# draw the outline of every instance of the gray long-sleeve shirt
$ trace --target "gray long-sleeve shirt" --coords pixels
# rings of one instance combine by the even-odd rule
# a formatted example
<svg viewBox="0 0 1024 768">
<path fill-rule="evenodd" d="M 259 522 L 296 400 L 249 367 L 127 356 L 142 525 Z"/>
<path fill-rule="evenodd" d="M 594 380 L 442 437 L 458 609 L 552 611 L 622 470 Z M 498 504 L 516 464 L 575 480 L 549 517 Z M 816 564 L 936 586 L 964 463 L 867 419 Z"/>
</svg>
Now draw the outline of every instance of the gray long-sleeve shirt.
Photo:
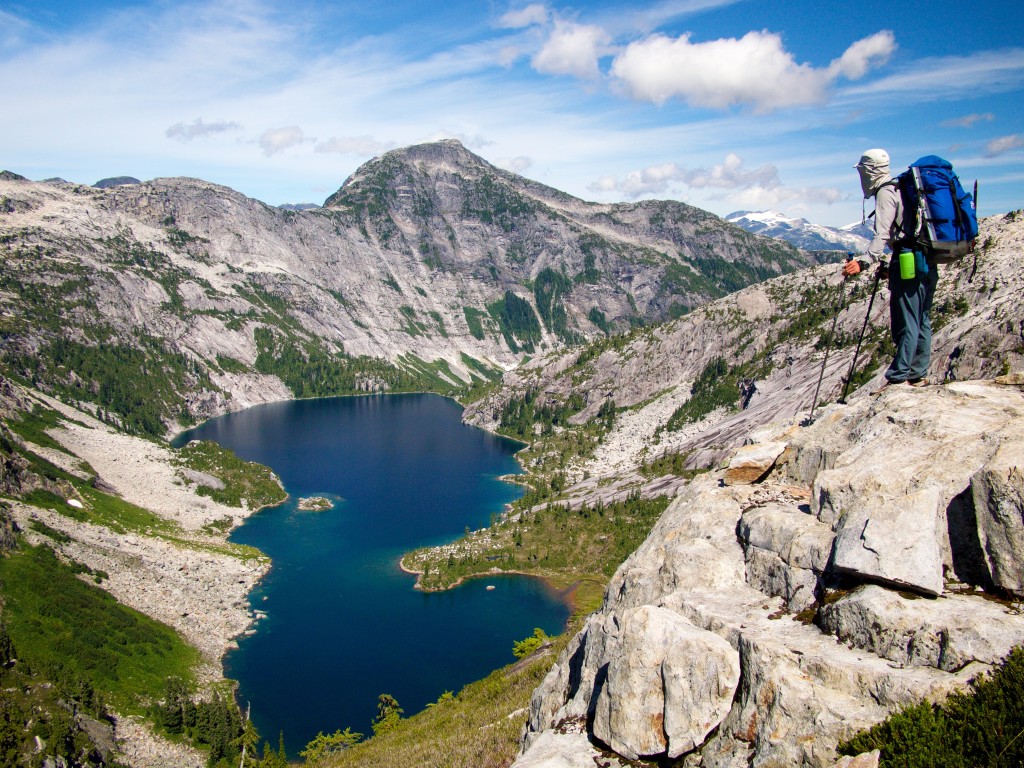
<svg viewBox="0 0 1024 768">
<path fill-rule="evenodd" d="M 889 246 L 894 222 L 902 219 L 902 201 L 896 185 L 892 183 L 884 183 L 875 191 L 874 237 L 867 249 L 864 260 L 871 264 L 877 263 L 883 260 L 885 248 Z"/>
</svg>

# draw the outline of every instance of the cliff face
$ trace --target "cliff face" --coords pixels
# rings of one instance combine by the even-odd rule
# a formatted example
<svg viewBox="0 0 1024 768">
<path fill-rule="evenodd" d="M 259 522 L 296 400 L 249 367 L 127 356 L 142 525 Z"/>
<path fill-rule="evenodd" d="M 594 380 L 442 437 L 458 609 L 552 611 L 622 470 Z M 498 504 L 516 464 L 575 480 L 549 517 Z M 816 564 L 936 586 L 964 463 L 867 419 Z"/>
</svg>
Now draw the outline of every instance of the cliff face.
<svg viewBox="0 0 1024 768">
<path fill-rule="evenodd" d="M 968 283 L 972 264 L 942 268 L 930 388 L 892 387 L 874 398 L 870 384 L 854 392 L 847 405 L 824 405 L 805 423 L 825 352 L 818 340 L 837 306 L 836 265 L 748 289 L 588 361 L 589 368 L 563 357 L 506 376 L 513 391 L 558 392 L 566 381 L 630 407 L 592 459 L 570 469 L 576 499 L 623 492 L 628 487 L 677 488 L 680 492 L 645 542 L 616 572 L 600 610 L 590 618 L 534 694 L 520 768 L 580 765 L 611 750 L 626 759 L 664 755 L 688 766 L 833 766 L 837 743 L 921 698 L 940 700 L 1024 642 L 1024 474 L 1024 377 L 1010 372 L 1024 369 L 1024 318 L 1016 298 L 1024 287 L 1017 259 L 1024 236 L 1024 220 L 1014 214 L 986 220 L 976 276 Z M 690 383 L 730 345 L 755 366 L 745 368 L 729 403 L 676 430 L 664 430 L 675 407 L 690 400 Z M 863 287 L 841 313 L 819 400 L 835 400 L 852 359 L 852 345 L 871 299 Z M 656 452 L 675 451 L 712 470 L 691 481 L 641 478 L 635 465 Z M 887 329 L 887 295 L 875 300 L 865 362 Z M 787 307 L 792 319 L 805 315 L 810 334 L 778 321 L 779 307 Z M 814 280 L 832 287 L 816 294 L 822 311 L 812 316 Z M 474 412 L 483 421 L 493 413 L 494 400 Z M 886 361 L 881 347 L 869 370 Z"/>
</svg>

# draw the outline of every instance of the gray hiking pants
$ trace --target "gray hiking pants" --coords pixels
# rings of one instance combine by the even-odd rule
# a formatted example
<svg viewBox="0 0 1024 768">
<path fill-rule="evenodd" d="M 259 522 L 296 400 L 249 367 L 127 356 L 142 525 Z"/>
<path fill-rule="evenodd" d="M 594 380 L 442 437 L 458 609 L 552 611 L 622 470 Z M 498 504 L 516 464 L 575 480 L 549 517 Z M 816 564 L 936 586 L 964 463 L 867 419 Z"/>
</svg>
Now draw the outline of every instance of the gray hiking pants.
<svg viewBox="0 0 1024 768">
<path fill-rule="evenodd" d="M 928 275 L 918 275 L 910 280 L 901 280 L 898 258 L 894 257 L 889 269 L 890 307 L 891 333 L 896 350 L 894 358 L 885 374 L 885 378 L 893 383 L 925 378 L 930 363 L 932 335 L 930 319 L 930 312 L 938 278 L 937 265 L 929 264 Z"/>
</svg>

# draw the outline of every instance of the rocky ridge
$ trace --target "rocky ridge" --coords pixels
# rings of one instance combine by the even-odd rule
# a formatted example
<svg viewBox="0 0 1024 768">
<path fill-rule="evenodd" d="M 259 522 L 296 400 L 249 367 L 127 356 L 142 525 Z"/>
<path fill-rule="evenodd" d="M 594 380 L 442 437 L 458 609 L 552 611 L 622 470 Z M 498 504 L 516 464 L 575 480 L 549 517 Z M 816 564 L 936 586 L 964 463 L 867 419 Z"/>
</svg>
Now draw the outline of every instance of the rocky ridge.
<svg viewBox="0 0 1024 768">
<path fill-rule="evenodd" d="M 640 464 L 665 454 L 684 454 L 690 467 L 712 467 L 741 445 L 753 428 L 784 418 L 798 421 L 808 416 L 820 375 L 819 403 L 834 401 L 842 393 L 862 326 L 868 320 L 857 369 L 868 387 L 878 383 L 888 358 L 888 287 L 879 286 L 873 303 L 871 275 L 843 282 L 836 262 L 763 282 L 711 303 L 678 320 L 645 329 L 585 352 L 553 352 L 505 374 L 501 389 L 466 408 L 466 421 L 495 429 L 505 405 L 529 391 L 540 393 L 540 402 L 564 403 L 574 391 L 583 394 L 585 405 L 569 422 L 587 424 L 609 400 L 617 407 L 615 425 L 591 457 L 566 464 L 571 496 L 581 499 L 594 494 L 623 497 L 632 486 L 649 482 L 636 472 Z M 942 268 L 933 311 L 934 337 L 929 379 L 938 382 L 990 377 L 1024 368 L 1024 313 L 1017 298 L 1024 287 L 1018 259 L 1024 243 L 1024 215 L 1018 212 L 982 220 L 976 275 L 972 259 Z M 671 416 L 690 400 L 693 381 L 718 357 L 728 362 L 733 389 L 728 405 L 667 429 Z M 835 320 L 835 337 L 827 336 Z"/>
<path fill-rule="evenodd" d="M 983 380 L 922 389 L 891 388 L 881 396 L 827 407 L 811 427 L 773 425 L 750 436 L 755 442 L 784 446 L 757 483 L 729 478 L 727 468 L 699 477 L 674 501 L 647 540 L 615 573 L 600 611 L 592 615 L 534 694 L 525 751 L 515 768 L 569 766 L 605 747 L 628 759 L 664 755 L 690 766 L 832 766 L 836 744 L 899 708 L 926 698 L 939 701 L 1024 641 L 1023 595 L 1014 579 L 1024 566 L 1024 549 L 1017 547 L 1024 517 L 1024 390 Z M 994 602 L 981 588 L 1005 598 Z"/>
<path fill-rule="evenodd" d="M 188 395 L 192 414 L 219 412 L 291 394 L 276 377 L 256 374 L 251 367 L 257 353 L 250 339 L 269 305 L 252 299 L 256 287 L 288 301 L 309 338 L 400 356 L 413 349 L 428 359 L 433 345 L 464 365 L 462 342 L 474 346 L 479 341 L 468 330 L 456 342 L 433 331 L 417 336 L 394 328 L 409 318 L 394 302 L 427 299 L 432 287 L 391 268 L 402 260 L 389 262 L 380 257 L 391 252 L 381 239 L 388 226 L 378 211 L 369 210 L 367 191 L 377 172 L 355 176 L 313 229 L 308 220 L 296 224 L 283 212 L 267 213 L 266 206 L 197 180 L 170 180 L 102 192 L 56 184 L 51 191 L 13 180 L 17 194 L 3 198 L 5 237 L 15 232 L 21 257 L 36 245 L 51 263 L 69 267 L 69 272 L 46 272 L 41 285 L 72 283 L 94 269 L 107 287 L 69 294 L 69 319 L 88 310 L 92 299 L 113 330 L 127 339 L 141 330 L 186 351 L 199 352 L 205 361 L 219 356 L 242 362 L 247 371 L 226 367 L 211 371 L 217 389 L 193 390 Z M 544 356 L 539 362 L 506 375 L 506 389 L 468 414 L 479 423 L 494 427 L 496 410 L 510 397 L 531 386 L 562 398 L 574 389 L 589 393 L 586 407 L 574 419 L 588 420 L 609 397 L 621 408 L 615 427 L 593 458 L 569 469 L 574 498 L 625 494 L 639 483 L 637 463 L 662 451 L 687 452 L 693 465 L 718 466 L 755 427 L 806 414 L 823 352 L 815 349 L 817 334 L 793 334 L 783 337 L 775 332 L 780 318 L 799 309 L 829 303 L 840 294 L 834 265 L 762 283 L 664 326 L 638 331 L 626 340 L 614 340 L 591 361 L 579 364 L 577 352 Z M 809 514 L 799 507 L 810 504 L 806 481 L 782 476 L 779 468 L 764 500 L 746 486 L 730 486 L 728 499 L 712 501 L 724 510 L 720 519 L 711 514 L 708 527 L 718 526 L 714 542 L 732 557 L 708 563 L 723 565 L 736 595 L 746 595 L 750 604 L 737 604 L 747 612 L 742 619 L 765 631 L 747 635 L 746 643 L 771 648 L 757 669 L 743 668 L 722 644 L 684 626 L 647 603 L 628 604 L 629 637 L 617 633 L 624 618 L 615 613 L 601 642 L 609 651 L 609 659 L 625 650 L 643 661 L 637 668 L 616 673 L 617 687 L 644 691 L 649 672 L 643 670 L 666 664 L 677 673 L 685 667 L 680 660 L 696 648 L 708 647 L 710 666 L 704 670 L 720 690 L 709 702 L 688 699 L 676 691 L 672 712 L 692 709 L 694 723 L 685 725 L 685 736 L 678 736 L 671 749 L 696 747 L 704 737 L 699 733 L 717 718 L 733 723 L 732 710 L 724 711 L 729 686 L 762 676 L 773 681 L 774 653 L 787 660 L 796 654 L 768 643 L 768 630 L 789 619 L 770 619 L 759 612 L 771 597 L 770 605 L 795 611 L 811 594 L 818 598 L 823 581 L 816 568 L 843 528 L 834 520 L 828 522 L 840 500 L 809 533 L 786 526 L 794 520 L 804 521 L 792 512 L 795 504 L 801 515 Z M 1022 242 L 1020 215 L 996 217 L 984 223 L 979 280 L 967 284 L 967 269 L 947 271 L 942 282 L 939 302 L 952 308 L 941 314 L 946 323 L 937 335 L 934 371 L 938 379 L 962 379 L 997 374 L 1004 365 L 1018 370 L 1024 332 L 1018 298 L 1021 276 L 1015 260 Z M 236 571 L 237 563 L 207 557 L 209 548 L 202 548 L 185 570 L 174 573 L 165 563 L 180 556 L 174 549 L 161 549 L 165 542 L 151 543 L 147 535 L 123 542 L 127 558 L 112 551 L 123 543 L 103 540 L 106 533 L 28 508 L 20 511 L 24 515 L 39 514 L 76 540 L 74 558 L 108 572 L 137 567 L 124 581 L 109 579 L 141 594 L 139 606 L 169 599 L 167 620 L 183 632 L 197 631 L 183 614 L 197 617 L 198 626 L 206 622 L 218 629 L 207 650 L 214 654 L 219 639 L 249 621 L 235 595 L 244 594 L 245 581 L 259 574 Z M 230 515 L 236 523 L 244 513 L 208 506 L 208 501 L 179 486 L 160 466 L 166 458 L 152 444 L 132 441 L 83 413 L 72 412 L 73 418 L 87 426 L 79 429 L 74 423 L 52 435 L 99 470 L 100 477 L 143 506 L 153 505 L 185 530 L 197 533 L 208 523 Z M 830 671 L 823 651 L 808 661 L 809 669 L 831 685 L 831 675 L 869 682 L 882 691 L 875 707 L 863 710 L 866 722 L 915 691 L 935 690 L 938 693 L 963 683 L 964 675 L 955 673 L 963 658 L 991 659 L 999 652 L 1000 642 L 962 640 L 968 636 L 961 631 L 952 647 L 941 640 L 952 619 L 933 619 L 936 639 L 916 647 L 907 657 L 922 660 L 937 670 L 917 677 L 886 676 L 876 663 Z M 771 363 L 742 381 L 744 408 L 738 412 L 722 408 L 678 430 L 660 431 L 677 408 L 689 399 L 689 386 L 716 355 L 739 353 L 738 360 L 758 357 Z M 366 236 L 378 244 L 366 255 L 367 277 L 350 279 L 341 288 L 309 289 L 322 283 L 302 257 L 313 252 L 300 249 L 295 243 L 329 240 L 327 230 L 341 220 L 363 221 L 367 233 L 357 227 L 348 236 L 358 239 Z M 634 215 L 649 228 L 661 227 L 656 215 L 672 206 L 629 206 L 615 216 L 539 187 L 534 192 L 552 211 L 582 209 L 609 234 L 625 231 L 622 220 Z M 872 585 L 865 590 L 869 607 L 854 607 L 864 616 L 900 614 L 903 628 L 892 618 L 885 621 L 893 625 L 886 642 L 870 653 L 889 659 L 898 655 L 903 640 L 922 621 L 898 603 L 895 609 L 889 604 L 892 592 Z M 847 355 L 834 354 L 826 368 L 822 399 L 835 398 L 852 353 L 848 338 L 857 331 L 868 301 L 862 284 L 840 314 Z M 631 736 L 608 693 L 601 701 L 601 731 L 625 752 L 659 747 L 649 733 Z M 948 545 L 952 578 L 985 585 L 979 561 L 953 555 L 952 539 L 933 541 L 938 559 L 945 565 Z M 711 613 L 698 621 L 697 608 L 686 607 L 684 619 L 729 644 L 743 633 L 708 628 L 734 621 L 735 615 Z M 492 328 L 484 343 L 471 348 L 489 363 L 514 366 L 518 359 Z M 700 480 L 684 491 L 687 483 L 677 477 L 643 481 L 645 493 L 682 491 L 688 495 L 720 491 L 710 486 L 711 480 Z M 819 625 L 867 645 L 864 619 L 857 623 L 819 610 Z M 125 271 L 116 259 L 147 259 L 154 253 L 178 270 L 174 281 L 160 281 L 150 265 Z M 347 300 L 355 285 L 368 313 L 378 301 L 382 318 L 395 313 L 395 326 L 369 314 L 345 314 L 337 293 Z M 439 152 L 441 160 L 431 160 L 435 170 L 444 164 L 452 185 L 462 175 L 459 152 L 445 156 L 446 148 L 424 150 L 427 159 Z M 562 751 L 558 729 L 550 729 L 542 713 L 533 718 L 535 738 L 530 743 L 556 745 Z M 660 659 L 645 643 L 669 643 L 677 630 L 690 639 L 685 653 L 668 648 Z M 20 309 L 9 283 L 0 284 L 0 296 L 7 323 Z M 744 523 L 746 540 L 738 539 L 735 506 L 755 502 L 761 505 Z M 978 532 L 979 541 L 1015 541 L 1012 531 L 994 526 Z M 761 442 L 789 447 L 800 440 L 774 426 Z M 396 210 L 413 210 L 417 198 L 398 189 L 389 202 Z M 1013 571 L 997 559 L 988 565 L 992 585 Z M 651 311 L 661 311 L 650 276 L 632 284 L 648 286 Z M 884 296 L 874 305 L 873 322 L 876 331 L 884 325 Z M 589 744 L 587 718 L 567 721 L 584 732 L 572 740 Z M 845 572 L 869 577 L 868 567 L 854 557 Z M 933 487 L 918 490 L 938 507 L 946 496 Z M 803 640 L 818 629 L 796 628 L 785 636 Z M 188 189 L 189 203 L 180 209 L 172 207 L 181 189 Z M 180 300 L 189 310 L 179 317 L 165 306 Z M 47 455 L 71 471 L 77 462 L 61 458 L 59 452 Z M 212 580 L 225 588 L 214 595 L 200 586 Z M 423 262 L 432 280 L 452 280 Z M 271 215 L 272 223 L 266 230 L 248 224 Z M 552 686 L 545 695 L 550 706 L 561 694 Z M 697 534 L 696 527 L 683 526 L 675 537 Z M 139 478 L 153 480 L 153 492 L 147 495 Z M 742 746 L 721 746 L 729 755 L 738 755 Z M 740 575 L 733 556 L 741 551 L 743 574 Z M 128 244 L 111 246 L 112 231 Z M 545 330 L 548 347 L 556 346 L 555 335 Z M 975 562 L 974 575 L 956 572 Z M 782 703 L 773 712 L 786 725 Z M 586 253 L 579 251 L 581 271 L 586 272 Z M 998 471 L 989 474 L 994 488 L 1001 480 Z M 677 721 L 670 722 L 673 734 L 683 733 Z M 888 598 L 875 598 L 867 589 L 877 589 Z M 934 591 L 934 580 L 916 586 Z M 494 287 L 473 289 L 495 296 Z M 460 304 L 448 308 L 457 320 Z M 780 660 L 780 676 L 791 670 Z M 383 237 L 389 242 L 399 236 L 395 231 Z M 230 224 L 236 214 L 245 226 Z M 563 706 L 583 707 L 581 699 Z M 828 710 L 838 718 L 843 707 Z M 651 709 L 651 722 L 657 720 L 656 707 Z M 840 685 L 835 690 L 847 697 L 847 690 Z M 913 585 L 902 575 L 897 583 Z M 842 499 L 843 488 L 836 489 L 836 499 Z M 389 211 L 387 221 L 400 221 Z M 873 585 L 880 574 L 869 575 Z"/>
</svg>

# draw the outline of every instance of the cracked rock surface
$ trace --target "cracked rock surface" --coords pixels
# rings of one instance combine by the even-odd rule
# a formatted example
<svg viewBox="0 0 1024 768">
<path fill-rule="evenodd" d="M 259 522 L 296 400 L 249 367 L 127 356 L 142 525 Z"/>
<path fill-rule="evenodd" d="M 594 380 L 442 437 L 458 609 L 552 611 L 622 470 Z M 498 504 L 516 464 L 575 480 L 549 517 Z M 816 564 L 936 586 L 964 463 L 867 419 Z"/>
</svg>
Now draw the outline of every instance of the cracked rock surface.
<svg viewBox="0 0 1024 768">
<path fill-rule="evenodd" d="M 1014 540 L 1019 487 L 1008 455 L 1024 441 L 1024 391 L 977 380 L 924 389 L 892 388 L 881 396 L 827 408 L 813 426 L 760 431 L 765 443 L 785 442 L 787 448 L 761 483 L 725 485 L 724 470 L 697 477 L 674 501 L 643 544 L 620 567 L 610 583 L 603 608 L 591 616 L 533 695 L 523 755 L 515 767 L 563 765 L 533 760 L 532 755 L 559 723 L 574 722 L 588 735 L 587 748 L 606 747 L 625 757 L 684 756 L 684 766 L 711 768 L 758 766 L 835 766 L 837 743 L 921 698 L 939 701 L 1024 642 L 1020 594 L 1006 588 L 999 548 L 981 542 Z M 701 726 L 680 729 L 682 721 Z"/>
</svg>

